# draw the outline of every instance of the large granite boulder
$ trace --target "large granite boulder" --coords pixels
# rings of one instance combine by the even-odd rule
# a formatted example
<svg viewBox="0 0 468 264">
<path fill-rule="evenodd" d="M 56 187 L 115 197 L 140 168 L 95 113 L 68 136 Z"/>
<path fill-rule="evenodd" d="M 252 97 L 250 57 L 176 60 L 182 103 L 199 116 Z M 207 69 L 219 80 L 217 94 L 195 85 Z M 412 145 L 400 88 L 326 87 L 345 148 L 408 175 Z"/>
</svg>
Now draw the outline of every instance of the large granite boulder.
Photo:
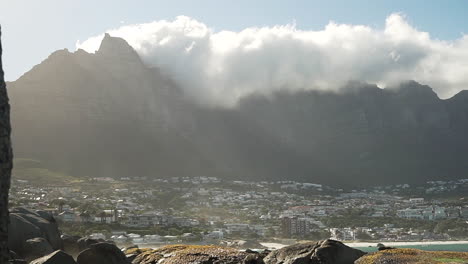
<svg viewBox="0 0 468 264">
<path fill-rule="evenodd" d="M 43 238 L 32 238 L 34 239 L 29 239 L 25 242 L 23 250 L 22 255 L 25 260 L 30 261 L 47 255 L 55 251 L 47 240 Z"/>
<path fill-rule="evenodd" d="M 113 244 L 107 243 L 98 243 L 96 244 L 90 244 L 89 248 L 79 253 L 77 260 L 77 264 L 130 264 L 125 255 L 120 249 Z"/>
<path fill-rule="evenodd" d="M 229 247 L 237 248 L 242 249 L 264 249 L 266 248 L 257 241 L 255 240 L 232 240 L 230 241 L 223 241 L 222 240 L 221 245 Z"/>
<path fill-rule="evenodd" d="M 11 140 L 10 136 L 11 132 L 10 117 L 10 108 L 4 76 L 2 60 L 2 45 L 0 40 L 0 263 L 5 263 L 9 261 L 10 257 L 8 246 L 8 237 L 9 233 L 7 232 L 9 223 L 8 212 L 8 207 L 10 183 L 13 157 L 11 145 Z M 0 37 L 1 35 L 1 24 L 0 26 Z"/>
<path fill-rule="evenodd" d="M 78 236 L 62 235 L 61 237 L 63 245 L 63 251 L 70 255 L 74 257 L 78 257 L 77 256 L 81 250 L 80 250 L 78 242 L 78 241 L 82 238 Z"/>
<path fill-rule="evenodd" d="M 76 263 L 72 257 L 64 252 L 60 250 L 58 250 L 46 256 L 34 260 L 29 264 L 76 264 Z"/>
<path fill-rule="evenodd" d="M 26 264 L 29 263 L 25 260 L 20 258 L 20 256 L 15 252 L 10 250 L 9 253 L 9 259 L 8 263 L 11 264 Z"/>
<path fill-rule="evenodd" d="M 79 251 L 80 252 L 89 248 L 90 248 L 91 245 L 96 244 L 101 242 L 103 242 L 99 240 L 86 237 L 84 237 L 79 239 L 78 238 L 77 243 Z"/>
<path fill-rule="evenodd" d="M 458 252 L 436 251 L 426 251 L 415 249 L 389 249 L 385 250 L 381 250 L 377 252 L 368 254 L 358 259 L 355 263 L 358 264 L 398 264 L 402 263 L 407 264 L 417 264 L 421 263 L 428 264 L 456 263 L 468 263 L 468 252 Z"/>
<path fill-rule="evenodd" d="M 42 237 L 42 233 L 39 227 L 36 226 L 31 223 L 18 214 L 11 213 L 9 217 L 10 219 L 9 227 L 8 248 L 21 255 L 25 243 L 28 239 L 32 239 L 38 237 Z"/>
<path fill-rule="evenodd" d="M 130 245 L 132 246 L 125 247 L 121 249 L 124 254 L 125 254 L 128 261 L 131 262 L 142 252 L 137 245 Z"/>
<path fill-rule="evenodd" d="M 58 250 L 62 248 L 62 241 L 60 237 L 60 232 L 58 228 L 58 225 L 53 217 L 45 212 L 38 213 L 24 208 L 15 208 L 10 211 L 10 218 L 8 244 L 10 249 L 21 255 L 25 250 L 26 241 L 29 239 L 38 238 L 44 238 L 51 246 L 53 250 Z"/>
<path fill-rule="evenodd" d="M 169 245 L 171 246 L 166 246 L 156 249 L 135 249 L 141 252 L 132 262 L 132 264 L 171 264 L 192 263 L 215 264 L 264 264 L 264 263 L 259 254 L 254 252 L 244 252 L 233 248 L 218 246 L 179 245 Z"/>
<path fill-rule="evenodd" d="M 48 212 L 41 210 L 39 210 L 35 212 L 36 214 L 50 222 L 55 223 L 56 221 L 52 214 Z"/>
<path fill-rule="evenodd" d="M 12 259 L 10 260 L 9 260 L 8 264 L 28 264 L 28 262 L 26 260 L 22 259 Z"/>
<path fill-rule="evenodd" d="M 351 248 L 338 241 L 328 239 L 317 242 L 299 243 L 273 251 L 266 257 L 264 259 L 265 264 L 323 264 L 327 263 L 340 264 L 353 264 L 355 260 L 366 254 L 365 252 Z"/>
</svg>

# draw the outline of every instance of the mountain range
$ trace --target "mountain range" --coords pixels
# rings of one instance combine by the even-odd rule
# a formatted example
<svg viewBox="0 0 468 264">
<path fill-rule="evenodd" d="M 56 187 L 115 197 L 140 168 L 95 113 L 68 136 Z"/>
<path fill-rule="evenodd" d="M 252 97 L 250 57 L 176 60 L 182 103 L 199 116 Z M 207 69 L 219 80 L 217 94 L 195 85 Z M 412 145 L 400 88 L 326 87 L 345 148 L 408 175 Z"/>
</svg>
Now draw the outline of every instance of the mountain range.
<svg viewBox="0 0 468 264">
<path fill-rule="evenodd" d="M 340 92 L 308 90 L 294 92 L 280 91 L 269 95 L 253 94 L 240 99 L 235 107 L 218 107 L 201 105 L 186 95 L 177 83 L 177 78 L 166 74 L 162 68 L 148 67 L 125 40 L 106 35 L 96 53 L 62 50 L 52 53 L 48 58 L 15 81 L 7 83 L 12 109 L 13 145 L 16 157 L 40 160 L 47 167 L 81 177 L 122 177 L 143 176 L 160 178 L 182 176 L 214 176 L 231 179 L 290 180 L 328 184 L 336 186 L 359 186 L 373 184 L 414 183 L 432 180 L 447 180 L 468 177 L 468 91 L 463 91 L 444 101 L 429 87 L 413 81 L 406 81 L 395 87 L 381 89 L 375 85 L 359 82 L 350 82 Z"/>
</svg>

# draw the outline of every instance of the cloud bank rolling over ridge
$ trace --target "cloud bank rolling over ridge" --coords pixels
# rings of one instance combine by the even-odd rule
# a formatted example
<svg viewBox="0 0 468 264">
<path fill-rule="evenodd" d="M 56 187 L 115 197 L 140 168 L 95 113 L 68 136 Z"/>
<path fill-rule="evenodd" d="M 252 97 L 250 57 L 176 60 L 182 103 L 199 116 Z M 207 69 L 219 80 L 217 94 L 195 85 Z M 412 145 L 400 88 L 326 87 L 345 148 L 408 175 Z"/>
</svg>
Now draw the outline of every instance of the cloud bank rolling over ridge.
<svg viewBox="0 0 468 264">
<path fill-rule="evenodd" d="M 149 23 L 125 26 L 107 31 L 111 36 L 122 37 L 133 47 L 147 65 L 159 67 L 175 78 L 188 93 L 202 102 L 218 105 L 234 105 L 240 97 L 256 92 L 267 94 L 273 91 L 284 89 L 293 90 L 312 89 L 337 90 L 350 80 L 356 80 L 374 83 L 384 87 L 406 80 L 413 80 L 430 85 L 441 98 L 451 97 L 461 90 L 468 89 L 468 34 L 454 41 L 444 41 L 431 38 L 429 33 L 420 31 L 409 24 L 402 14 L 393 14 L 387 17 L 384 29 L 377 29 L 363 25 L 350 25 L 331 22 L 321 31 L 300 30 L 293 24 L 280 26 L 256 28 L 247 28 L 239 32 L 227 31 L 216 32 L 208 26 L 189 17 L 179 16 L 173 21 L 156 21 Z M 77 47 L 92 53 L 97 50 L 104 35 L 102 34 L 76 44 Z"/>
</svg>

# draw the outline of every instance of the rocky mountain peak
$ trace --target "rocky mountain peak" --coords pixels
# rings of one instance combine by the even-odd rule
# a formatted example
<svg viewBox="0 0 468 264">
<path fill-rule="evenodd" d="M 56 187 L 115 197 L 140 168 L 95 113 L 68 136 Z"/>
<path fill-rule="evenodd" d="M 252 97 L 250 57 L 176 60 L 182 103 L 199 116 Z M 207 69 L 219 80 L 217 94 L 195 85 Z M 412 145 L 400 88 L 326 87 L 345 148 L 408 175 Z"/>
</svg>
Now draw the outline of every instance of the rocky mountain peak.
<svg viewBox="0 0 468 264">
<path fill-rule="evenodd" d="M 396 89 L 398 90 L 399 95 L 401 95 L 407 97 L 423 99 L 431 98 L 434 99 L 438 99 L 438 97 L 431 87 L 419 83 L 413 80 L 409 80 L 401 83 L 400 84 Z"/>
<path fill-rule="evenodd" d="M 105 33 L 105 35 L 101 43 L 100 47 L 96 53 L 98 55 L 109 57 L 114 57 L 122 59 L 133 59 L 137 58 L 140 60 L 139 56 L 135 50 L 128 44 L 126 40 L 118 37 L 112 37 L 109 33 Z"/>
</svg>

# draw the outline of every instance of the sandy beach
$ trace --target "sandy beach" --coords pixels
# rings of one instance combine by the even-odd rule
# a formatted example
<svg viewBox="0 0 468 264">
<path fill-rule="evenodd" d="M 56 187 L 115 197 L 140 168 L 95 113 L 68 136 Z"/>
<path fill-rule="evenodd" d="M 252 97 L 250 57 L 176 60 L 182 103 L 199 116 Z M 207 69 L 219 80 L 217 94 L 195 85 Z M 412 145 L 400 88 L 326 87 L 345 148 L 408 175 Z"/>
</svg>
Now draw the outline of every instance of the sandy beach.
<svg viewBox="0 0 468 264">
<path fill-rule="evenodd" d="M 384 242 L 379 242 L 387 246 L 398 246 L 419 245 L 443 245 L 462 244 L 468 244 L 468 241 L 410 241 L 406 242 L 398 241 L 382 241 Z M 376 247 L 377 243 L 380 243 L 378 242 L 345 242 L 345 244 L 351 247 Z"/>
</svg>

